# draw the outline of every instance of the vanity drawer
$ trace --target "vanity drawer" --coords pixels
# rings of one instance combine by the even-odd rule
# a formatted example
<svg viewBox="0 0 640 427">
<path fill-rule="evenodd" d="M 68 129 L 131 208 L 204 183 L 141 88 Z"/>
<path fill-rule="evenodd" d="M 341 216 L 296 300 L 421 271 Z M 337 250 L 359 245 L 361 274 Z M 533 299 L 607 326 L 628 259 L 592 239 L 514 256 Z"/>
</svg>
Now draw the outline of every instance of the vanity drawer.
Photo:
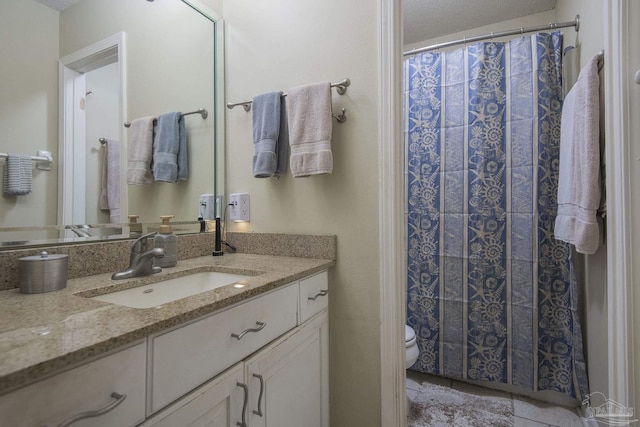
<svg viewBox="0 0 640 427">
<path fill-rule="evenodd" d="M 130 426 L 136 425 L 145 419 L 145 401 L 146 345 L 144 342 L 134 346 L 20 389 L 0 397 L 0 424 L 4 426 L 38 427 L 47 426 L 55 426 L 81 413 L 105 408 L 115 403 L 117 398 L 110 395 L 116 393 L 121 396 L 126 395 L 118 405 L 101 416 L 83 419 L 73 423 L 74 427 L 90 426 L 95 427 Z"/>
<path fill-rule="evenodd" d="M 298 297 L 298 285 L 290 285 L 229 309 L 212 315 L 180 328 L 152 338 L 152 389 L 150 412 L 155 412 L 244 358 L 296 326 Z"/>
<path fill-rule="evenodd" d="M 315 275 L 304 279 L 300 281 L 300 303 L 300 323 L 303 323 L 324 309 L 328 306 L 328 275 L 327 271 L 325 271 Z"/>
</svg>

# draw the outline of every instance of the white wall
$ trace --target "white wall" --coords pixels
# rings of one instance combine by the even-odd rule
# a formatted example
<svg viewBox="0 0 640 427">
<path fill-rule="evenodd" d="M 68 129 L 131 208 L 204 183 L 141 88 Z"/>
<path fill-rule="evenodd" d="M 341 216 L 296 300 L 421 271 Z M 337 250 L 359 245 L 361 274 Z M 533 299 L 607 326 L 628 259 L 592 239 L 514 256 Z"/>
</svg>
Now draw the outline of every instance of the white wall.
<svg viewBox="0 0 640 427">
<path fill-rule="evenodd" d="M 420 42 L 404 45 L 404 51 L 406 51 L 436 44 L 484 34 L 489 34 L 492 32 L 496 32 L 530 26 L 535 26 L 548 23 L 555 20 L 555 12 L 552 10 L 505 21 L 494 24 L 479 27 L 472 29 L 454 33 Z M 460 48 L 460 46 L 455 46 L 447 49 L 455 49 Z"/>
<path fill-rule="evenodd" d="M 122 31 L 126 32 L 127 92 L 127 120 L 174 111 L 190 112 L 204 106 L 209 112 L 209 119 L 203 120 L 198 114 L 185 117 L 188 138 L 189 180 L 178 184 L 157 183 L 147 186 L 128 186 L 129 196 L 129 212 L 122 212 L 123 216 L 130 214 L 140 215 L 140 222 L 159 222 L 159 214 L 176 214 L 176 221 L 197 220 L 199 194 L 213 192 L 214 127 L 213 110 L 213 24 L 179 1 L 157 2 L 153 3 L 124 0 L 85 0 L 61 13 L 60 30 L 60 54 L 64 56 Z"/>
<path fill-rule="evenodd" d="M 590 392 L 600 391 L 604 393 L 608 390 L 607 361 L 607 348 L 606 344 L 608 335 L 606 281 L 606 266 L 607 262 L 606 245 L 602 245 L 595 255 L 585 256 L 585 286 L 584 290 L 585 314 L 582 319 L 585 337 L 585 344 Z M 572 38 L 568 36 L 565 43 L 574 45 L 579 47 L 580 61 L 581 68 L 596 54 L 604 48 L 603 4 L 598 0 L 558 0 L 556 6 L 556 20 L 561 21 L 573 20 L 576 14 L 580 15 L 580 31 Z"/>
<path fill-rule="evenodd" d="M 55 224 L 57 219 L 57 141 L 58 119 L 58 12 L 32 0 L 0 0 L 0 59 L 0 151 L 35 156 L 38 150 L 47 150 L 53 152 L 54 160 L 52 171 L 33 170 L 33 192 L 25 196 L 0 197 L 0 226 L 8 227 Z M 5 161 L 0 158 L 0 173 L 4 172 Z"/>
<path fill-rule="evenodd" d="M 252 116 L 239 107 L 226 112 L 226 193 L 249 192 L 251 199 L 251 222 L 243 226 L 229 225 L 235 231 L 320 233 L 337 234 L 338 253 L 337 266 L 330 271 L 330 330 L 331 426 L 375 426 L 380 424 L 380 327 L 378 246 L 377 59 L 377 3 L 369 0 L 329 0 L 316 2 L 293 0 L 228 0 L 223 3 L 226 26 L 226 102 L 234 102 L 249 99 L 263 92 L 288 89 L 298 85 L 320 81 L 338 81 L 348 77 L 353 83 L 342 97 L 333 89 L 333 111 L 346 107 L 348 119 L 344 124 L 333 123 L 333 141 L 334 170 L 332 175 L 293 179 L 289 174 L 280 180 L 252 178 Z"/>
</svg>

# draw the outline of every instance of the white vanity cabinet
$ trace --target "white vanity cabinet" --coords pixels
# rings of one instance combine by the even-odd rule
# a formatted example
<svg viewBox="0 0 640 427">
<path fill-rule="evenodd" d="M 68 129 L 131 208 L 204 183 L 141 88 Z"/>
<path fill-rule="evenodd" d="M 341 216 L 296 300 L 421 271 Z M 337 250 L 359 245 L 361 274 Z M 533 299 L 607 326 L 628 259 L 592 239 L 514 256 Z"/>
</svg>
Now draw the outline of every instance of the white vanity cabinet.
<svg viewBox="0 0 640 427">
<path fill-rule="evenodd" d="M 290 285 L 251 300 L 150 339 L 152 362 L 150 412 L 155 412 L 249 355 L 290 330 L 296 327 L 297 317 L 298 291 L 296 285 Z"/>
<path fill-rule="evenodd" d="M 153 338 L 152 389 L 150 409 L 154 412 L 168 400 L 181 396 L 185 389 L 192 388 L 229 366 L 230 362 L 245 360 L 152 416 L 143 426 L 181 427 L 206 425 L 216 427 L 329 427 L 328 320 L 327 307 L 328 279 L 325 271 L 239 305 Z"/>
<path fill-rule="evenodd" d="M 36 383 L 22 388 L 0 397 L 0 425 L 9 427 L 55 427 L 60 425 L 78 427 L 108 427 L 137 425 L 145 419 L 146 355 L 146 342 L 141 342 L 136 345 Z M 88 418 L 83 417 L 96 410 L 104 414 Z"/>
<path fill-rule="evenodd" d="M 91 362 L 14 391 L 0 397 L 0 426 L 23 427 L 125 427 L 129 426 L 164 427 L 210 426 L 217 427 L 328 427 L 328 352 L 327 275 L 326 271 L 276 289 L 169 330 L 149 336 L 145 340 Z M 96 416 L 84 418 L 89 413 Z"/>
<path fill-rule="evenodd" d="M 325 311 L 245 361 L 245 380 L 249 388 L 249 403 L 246 415 L 248 427 L 328 427 L 328 317 Z"/>
</svg>

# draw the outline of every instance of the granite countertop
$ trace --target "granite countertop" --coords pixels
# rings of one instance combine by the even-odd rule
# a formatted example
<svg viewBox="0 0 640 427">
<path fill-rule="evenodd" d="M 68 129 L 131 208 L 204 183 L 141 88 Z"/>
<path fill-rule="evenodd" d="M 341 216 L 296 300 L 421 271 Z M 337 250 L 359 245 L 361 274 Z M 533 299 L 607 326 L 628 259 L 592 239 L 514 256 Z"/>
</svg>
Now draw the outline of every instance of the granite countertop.
<svg viewBox="0 0 640 427">
<path fill-rule="evenodd" d="M 21 294 L 18 289 L 0 291 L 0 395 L 38 380 L 100 354 L 108 352 L 152 334 L 231 305 L 328 268 L 336 263 L 332 260 L 241 254 L 227 254 L 222 257 L 206 256 L 179 261 L 177 266 L 151 276 L 114 281 L 110 280 L 111 273 L 71 279 L 64 290 L 38 294 Z M 229 285 L 151 308 L 142 309 L 116 305 L 86 298 L 202 271 L 217 271 L 251 276 L 244 288 L 239 289 Z"/>
</svg>

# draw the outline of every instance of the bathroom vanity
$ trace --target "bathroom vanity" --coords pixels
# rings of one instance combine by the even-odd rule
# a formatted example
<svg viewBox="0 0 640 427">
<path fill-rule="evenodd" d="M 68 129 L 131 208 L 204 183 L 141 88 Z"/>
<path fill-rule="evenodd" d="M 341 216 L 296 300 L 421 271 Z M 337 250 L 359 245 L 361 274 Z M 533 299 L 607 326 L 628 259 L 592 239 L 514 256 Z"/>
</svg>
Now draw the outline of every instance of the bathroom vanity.
<svg viewBox="0 0 640 427">
<path fill-rule="evenodd" d="M 46 306 L 58 308 L 49 313 L 24 314 L 26 326 L 20 327 L 17 319 L 0 333 L 0 421 L 7 426 L 186 426 L 196 422 L 216 426 L 328 426 L 328 269 L 334 261 L 326 260 L 235 254 L 219 258 L 205 257 L 182 261 L 177 268 L 152 277 L 134 279 L 115 284 L 104 275 L 73 279 L 65 290 L 47 294 L 26 296 L 14 291 L 0 292 L 0 310 L 22 309 L 41 310 Z M 220 271 L 249 275 L 247 280 L 166 303 L 158 307 L 139 309 L 98 301 L 91 296 L 149 284 L 167 278 L 175 279 L 202 271 Z"/>
</svg>

